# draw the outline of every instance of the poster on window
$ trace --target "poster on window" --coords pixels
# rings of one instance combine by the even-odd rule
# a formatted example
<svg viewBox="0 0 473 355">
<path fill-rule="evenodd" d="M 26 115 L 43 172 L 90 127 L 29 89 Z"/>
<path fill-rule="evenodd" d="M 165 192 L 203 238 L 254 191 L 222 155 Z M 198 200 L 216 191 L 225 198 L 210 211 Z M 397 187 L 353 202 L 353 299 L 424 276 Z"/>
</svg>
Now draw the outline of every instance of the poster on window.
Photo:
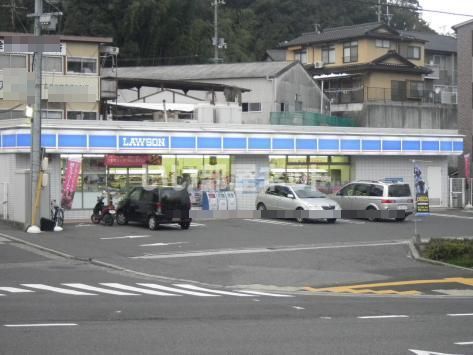
<svg viewBox="0 0 473 355">
<path fill-rule="evenodd" d="M 416 214 L 429 214 L 429 204 L 428 187 L 423 177 L 421 168 L 417 164 L 414 167 L 414 176 L 416 195 Z"/>
<path fill-rule="evenodd" d="M 67 161 L 62 192 L 61 203 L 61 207 L 65 209 L 70 210 L 72 207 L 75 192 L 76 192 L 78 182 L 78 178 L 80 174 L 81 164 L 81 158 L 69 158 Z"/>
</svg>

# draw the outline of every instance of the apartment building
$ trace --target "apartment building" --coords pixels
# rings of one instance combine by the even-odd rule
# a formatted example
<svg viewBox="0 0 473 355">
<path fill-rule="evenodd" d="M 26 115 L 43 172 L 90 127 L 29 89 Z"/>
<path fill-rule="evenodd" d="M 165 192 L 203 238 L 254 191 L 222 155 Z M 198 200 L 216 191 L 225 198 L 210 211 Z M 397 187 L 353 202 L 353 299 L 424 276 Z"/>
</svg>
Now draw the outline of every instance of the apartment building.
<svg viewBox="0 0 473 355">
<path fill-rule="evenodd" d="M 95 120 L 99 119 L 100 105 L 100 49 L 102 45 L 111 43 L 113 39 L 106 37 L 59 36 L 60 46 L 60 52 L 44 52 L 42 63 L 42 119 Z M 32 106 L 31 100 L 34 87 L 34 75 L 33 71 L 34 53 L 27 51 L 5 51 L 5 41 L 24 43 L 30 34 L 0 32 L 0 119 L 21 118 L 25 116 L 26 105 Z M 53 37 L 57 40 L 57 36 Z"/>
</svg>

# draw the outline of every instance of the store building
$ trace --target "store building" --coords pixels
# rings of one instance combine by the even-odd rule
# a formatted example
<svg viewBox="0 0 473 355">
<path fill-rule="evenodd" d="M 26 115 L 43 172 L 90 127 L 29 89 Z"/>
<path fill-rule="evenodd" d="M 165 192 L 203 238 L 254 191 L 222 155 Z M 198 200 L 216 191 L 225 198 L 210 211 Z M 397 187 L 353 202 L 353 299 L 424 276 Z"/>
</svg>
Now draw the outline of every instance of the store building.
<svg viewBox="0 0 473 355">
<path fill-rule="evenodd" d="M 270 181 L 301 182 L 311 184 L 329 193 L 335 190 L 342 184 L 355 179 L 398 179 L 413 184 L 413 159 L 423 165 L 429 186 L 432 205 L 446 206 L 448 198 L 447 183 L 447 157 L 461 155 L 463 151 L 463 137 L 455 131 L 439 130 L 380 129 L 343 127 L 299 127 L 295 126 L 188 124 L 184 126 L 177 124 L 160 125 L 150 122 L 82 121 L 44 120 L 42 142 L 49 160 L 48 183 L 42 194 L 43 215 L 48 213 L 48 204 L 51 199 L 61 200 L 62 183 L 68 159 L 79 159 L 81 165 L 71 210 L 66 211 L 66 219 L 88 217 L 98 195 L 105 190 L 116 192 L 117 197 L 131 186 L 142 185 L 172 185 L 187 182 L 193 195 L 194 204 L 197 209 L 202 191 L 231 190 L 236 192 L 238 209 L 254 209 L 256 194 Z M 0 120 L 0 165 L 5 168 L 0 170 L 0 182 L 6 184 L 8 192 L 7 219 L 22 223 L 27 220 L 29 163 L 30 127 L 28 120 Z"/>
</svg>

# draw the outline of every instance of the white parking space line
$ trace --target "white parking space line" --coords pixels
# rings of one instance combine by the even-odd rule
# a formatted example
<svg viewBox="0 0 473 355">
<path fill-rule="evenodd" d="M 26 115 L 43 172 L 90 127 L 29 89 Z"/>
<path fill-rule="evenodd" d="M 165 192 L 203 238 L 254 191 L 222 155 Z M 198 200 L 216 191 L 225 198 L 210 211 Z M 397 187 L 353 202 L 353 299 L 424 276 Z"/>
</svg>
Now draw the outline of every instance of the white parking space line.
<svg viewBox="0 0 473 355">
<path fill-rule="evenodd" d="M 359 316 L 356 318 L 361 319 L 381 319 L 398 318 L 409 318 L 409 316 L 405 315 L 382 315 L 380 316 Z"/>
<path fill-rule="evenodd" d="M 121 289 L 129 291 L 135 292 L 152 295 L 165 296 L 181 296 L 179 295 L 173 294 L 147 289 L 132 286 L 128 286 L 123 284 L 117 283 L 100 283 L 103 285 L 109 287 Z"/>
<path fill-rule="evenodd" d="M 458 345 L 473 345 L 473 341 L 470 341 L 466 342 L 456 342 L 453 344 Z"/>
<path fill-rule="evenodd" d="M 74 323 L 36 323 L 31 324 L 4 324 L 5 327 L 46 327 L 73 326 L 78 326 L 78 324 Z"/>
<path fill-rule="evenodd" d="M 138 285 L 160 290 L 174 292 L 196 296 L 203 297 L 219 297 L 219 295 L 206 293 L 197 292 L 170 287 L 155 284 L 149 283 L 138 283 Z"/>
<path fill-rule="evenodd" d="M 243 220 L 257 223 L 262 223 L 278 225 L 284 225 L 296 227 L 303 227 L 303 224 L 288 222 L 278 221 L 274 220 L 256 219 L 245 219 Z"/>
<path fill-rule="evenodd" d="M 277 297 L 293 297 L 292 295 L 288 295 L 269 293 L 256 291 L 248 290 L 239 290 L 239 292 L 250 293 L 248 294 L 264 296 Z"/>
<path fill-rule="evenodd" d="M 22 284 L 23 286 L 42 290 L 54 292 L 63 294 L 76 295 L 95 295 L 97 294 L 89 293 L 61 288 L 39 284 Z"/>
<path fill-rule="evenodd" d="M 77 288 L 85 290 L 90 291 L 108 294 L 128 296 L 128 295 L 133 296 L 138 296 L 139 294 L 123 292 L 121 291 L 112 290 L 99 287 L 91 286 L 85 284 L 79 283 L 64 283 L 63 285 L 74 288 Z"/>
<path fill-rule="evenodd" d="M 205 224 L 197 223 L 192 222 L 190 225 L 192 227 L 203 227 L 207 226 Z M 172 224 L 168 224 L 171 226 L 179 227 L 180 229 L 180 225 L 178 223 L 174 223 Z"/>
<path fill-rule="evenodd" d="M 13 293 L 32 293 L 36 291 L 29 290 L 13 287 L 0 287 L 0 291 L 3 291 Z"/>
<path fill-rule="evenodd" d="M 456 314 L 447 314 L 447 316 L 454 317 L 460 317 L 469 316 L 473 316 L 473 313 L 460 313 Z"/>
<path fill-rule="evenodd" d="M 148 235 L 135 235 L 137 236 L 130 235 L 132 236 L 127 236 L 113 237 L 99 238 L 102 240 L 106 240 L 123 239 L 131 239 L 148 238 L 152 236 Z"/>
<path fill-rule="evenodd" d="M 199 291 L 208 292 L 217 294 L 234 296 L 241 297 L 253 297 L 252 295 L 239 293 L 227 291 L 216 290 L 199 287 L 193 285 L 187 284 L 174 284 L 174 286 L 187 289 Z"/>
<path fill-rule="evenodd" d="M 338 219 L 337 222 L 343 223 L 354 224 L 363 225 L 361 224 L 366 224 L 366 222 L 362 221 L 353 220 L 345 219 Z"/>
<path fill-rule="evenodd" d="M 154 246 L 164 246 L 173 245 L 186 244 L 190 242 L 180 242 L 164 243 L 160 242 L 162 243 L 158 243 L 144 244 L 140 245 L 141 247 Z"/>
</svg>

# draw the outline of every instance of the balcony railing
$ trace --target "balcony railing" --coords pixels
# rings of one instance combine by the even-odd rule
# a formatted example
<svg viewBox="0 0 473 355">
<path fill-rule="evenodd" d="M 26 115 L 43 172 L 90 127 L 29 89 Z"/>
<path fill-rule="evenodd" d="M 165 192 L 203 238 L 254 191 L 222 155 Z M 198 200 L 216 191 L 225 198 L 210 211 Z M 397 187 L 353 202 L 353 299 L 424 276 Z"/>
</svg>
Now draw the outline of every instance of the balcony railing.
<svg viewBox="0 0 473 355">
<path fill-rule="evenodd" d="M 354 127 L 358 126 L 353 119 L 349 118 L 333 116 L 324 115 L 319 113 L 307 112 L 271 112 L 270 119 L 270 123 L 274 125 L 286 125 L 309 126 L 333 126 L 350 127 Z"/>
<path fill-rule="evenodd" d="M 457 104 L 457 95 L 456 88 L 445 90 L 427 90 L 419 88 L 406 88 L 395 90 L 388 88 L 380 88 L 368 87 L 366 90 L 366 101 L 377 101 L 408 102 L 417 102 L 435 104 Z"/>
</svg>

